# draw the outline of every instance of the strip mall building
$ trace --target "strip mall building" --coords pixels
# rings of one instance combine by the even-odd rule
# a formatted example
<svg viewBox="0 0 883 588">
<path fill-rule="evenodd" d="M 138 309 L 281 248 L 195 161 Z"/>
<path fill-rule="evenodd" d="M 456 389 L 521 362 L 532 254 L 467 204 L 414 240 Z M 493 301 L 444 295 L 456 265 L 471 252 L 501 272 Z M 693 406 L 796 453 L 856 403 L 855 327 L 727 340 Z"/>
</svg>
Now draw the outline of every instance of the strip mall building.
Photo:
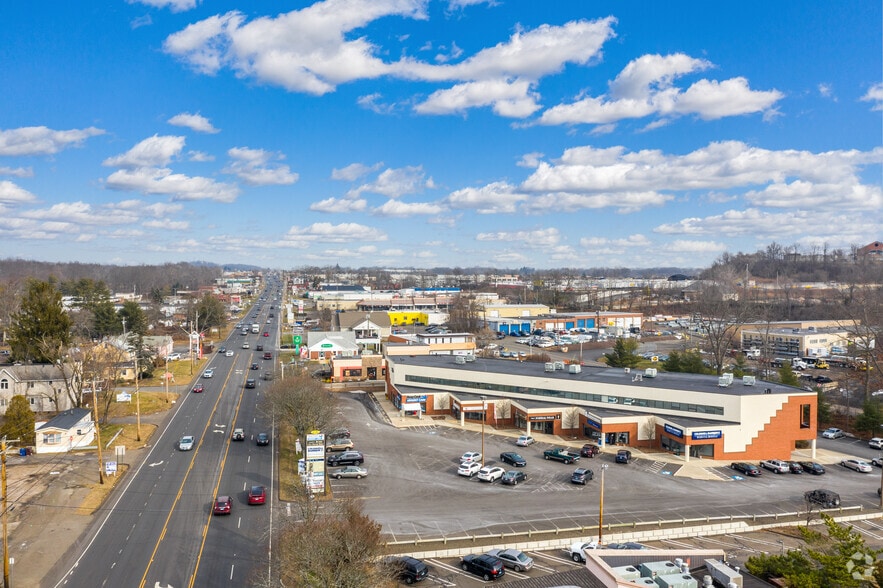
<svg viewBox="0 0 883 588">
<path fill-rule="evenodd" d="M 446 415 L 464 422 L 476 422 L 499 428 L 517 428 L 528 434 L 535 432 L 597 439 L 601 443 L 660 449 L 686 456 L 728 460 L 789 459 L 799 440 L 808 442 L 814 453 L 817 425 L 817 393 L 775 383 L 747 379 L 730 381 L 713 376 L 676 373 L 635 372 L 617 368 L 604 368 L 451 356 L 389 356 L 387 397 L 400 409 L 410 414 Z"/>
</svg>

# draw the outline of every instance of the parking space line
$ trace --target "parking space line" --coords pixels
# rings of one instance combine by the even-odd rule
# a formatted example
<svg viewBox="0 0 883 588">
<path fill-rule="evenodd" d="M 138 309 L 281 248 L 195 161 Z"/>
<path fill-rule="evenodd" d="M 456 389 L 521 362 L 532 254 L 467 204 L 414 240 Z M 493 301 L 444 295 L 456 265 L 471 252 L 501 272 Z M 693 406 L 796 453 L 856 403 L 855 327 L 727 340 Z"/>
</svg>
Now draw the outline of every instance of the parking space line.
<svg viewBox="0 0 883 588">
<path fill-rule="evenodd" d="M 660 542 L 667 544 L 671 544 L 681 548 L 688 549 L 692 549 L 696 547 L 690 544 L 674 540 L 668 539 L 661 539 Z"/>
<path fill-rule="evenodd" d="M 577 563 L 572 560 L 567 550 L 562 549 L 561 552 L 567 555 L 565 556 L 558 557 L 539 552 L 532 552 L 536 562 L 536 557 L 541 557 L 549 560 L 558 563 L 568 564 L 573 567 L 583 567 L 583 565 Z"/>
<path fill-rule="evenodd" d="M 864 529 L 860 527 L 855 526 L 854 529 L 861 533 L 869 536 L 877 540 L 879 540 L 883 539 L 883 536 L 874 533 L 866 529 Z"/>
<path fill-rule="evenodd" d="M 471 577 L 471 575 L 468 575 L 462 570 L 459 567 L 451 565 L 435 559 L 428 560 L 435 566 L 448 571 L 454 572 L 455 575 L 467 577 Z"/>
</svg>

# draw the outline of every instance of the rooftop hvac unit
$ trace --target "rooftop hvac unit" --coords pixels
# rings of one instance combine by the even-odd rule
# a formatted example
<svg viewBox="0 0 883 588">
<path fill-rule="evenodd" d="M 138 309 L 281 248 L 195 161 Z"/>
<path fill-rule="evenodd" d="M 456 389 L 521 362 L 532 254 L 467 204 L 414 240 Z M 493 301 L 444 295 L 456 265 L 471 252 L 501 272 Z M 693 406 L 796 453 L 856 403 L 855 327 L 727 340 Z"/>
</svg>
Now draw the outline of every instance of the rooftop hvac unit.
<svg viewBox="0 0 883 588">
<path fill-rule="evenodd" d="M 653 562 L 645 562 L 638 565 L 642 577 L 656 578 L 654 577 L 670 574 L 680 573 L 680 569 L 674 562 L 668 561 L 657 561 Z"/>
<path fill-rule="evenodd" d="M 721 375 L 718 379 L 718 386 L 721 387 L 729 387 L 732 382 L 731 380 Z"/>
<path fill-rule="evenodd" d="M 555 370 L 555 364 L 552 362 L 545 362 L 544 367 L 544 371 L 547 372 L 554 372 Z"/>
<path fill-rule="evenodd" d="M 581 365 L 577 364 L 571 364 L 568 366 L 568 370 L 570 374 L 576 374 L 581 373 Z"/>
<path fill-rule="evenodd" d="M 747 375 L 742 377 L 743 385 L 750 386 L 751 386 L 755 385 L 756 381 L 756 376 L 749 376 Z"/>
<path fill-rule="evenodd" d="M 633 566 L 622 566 L 618 567 L 613 567 L 612 571 L 615 575 L 624 580 L 632 580 L 637 579 L 641 577 L 639 570 Z"/>
<path fill-rule="evenodd" d="M 704 562 L 707 570 L 714 580 L 725 586 L 732 584 L 741 588 L 743 585 L 743 578 L 739 571 L 729 567 L 726 563 L 713 559 L 709 559 Z"/>
<path fill-rule="evenodd" d="M 656 578 L 657 585 L 661 588 L 698 588 L 698 582 L 688 574 L 676 574 L 670 575 L 660 576 Z"/>
<path fill-rule="evenodd" d="M 658 370 L 655 368 L 646 368 L 644 372 L 644 377 L 650 378 L 654 378 L 657 376 Z"/>
<path fill-rule="evenodd" d="M 563 361 L 558 361 L 554 362 L 554 369 L 557 370 L 564 370 L 564 365 L 565 365 Z"/>
<path fill-rule="evenodd" d="M 472 354 L 467 354 L 465 357 L 465 361 L 468 362 L 474 362 L 475 360 L 475 356 Z"/>
<path fill-rule="evenodd" d="M 465 357 L 461 355 L 457 355 L 454 360 L 456 364 L 464 364 L 466 363 L 466 359 Z"/>
<path fill-rule="evenodd" d="M 624 369 L 624 373 L 629 374 L 631 372 L 631 368 L 629 367 L 625 367 Z"/>
<path fill-rule="evenodd" d="M 629 581 L 634 585 L 639 586 L 643 586 L 655 588 L 659 588 L 658 584 L 653 579 L 649 578 L 641 577 L 642 578 L 637 578 Z"/>
</svg>

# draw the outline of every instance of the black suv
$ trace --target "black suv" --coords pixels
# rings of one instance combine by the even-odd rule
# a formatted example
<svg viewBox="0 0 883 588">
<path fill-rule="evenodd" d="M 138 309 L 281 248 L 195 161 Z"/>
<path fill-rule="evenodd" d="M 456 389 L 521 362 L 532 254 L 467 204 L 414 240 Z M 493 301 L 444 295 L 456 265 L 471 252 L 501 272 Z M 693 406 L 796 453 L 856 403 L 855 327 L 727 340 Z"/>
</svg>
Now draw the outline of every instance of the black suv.
<svg viewBox="0 0 883 588">
<path fill-rule="evenodd" d="M 622 449 L 617 452 L 615 459 L 616 463 L 620 463 L 627 464 L 631 462 L 632 456 L 630 451 Z"/>
<path fill-rule="evenodd" d="M 501 560 L 497 557 L 486 554 L 477 555 L 471 554 L 463 557 L 461 561 L 461 567 L 464 571 L 469 572 L 481 577 L 486 581 L 495 580 L 501 577 L 505 574 L 505 569 Z"/>
<path fill-rule="evenodd" d="M 572 473 L 571 480 L 572 483 L 585 485 L 589 481 L 593 479 L 593 471 L 589 469 L 582 468 L 578 468 Z"/>
<path fill-rule="evenodd" d="M 815 490 L 807 491 L 804 495 L 806 501 L 819 504 L 827 508 L 831 508 L 840 506 L 841 502 L 839 494 L 830 490 L 822 489 L 817 489 Z"/>
<path fill-rule="evenodd" d="M 364 462 L 364 457 L 362 453 L 358 451 L 345 451 L 335 455 L 328 456 L 327 461 L 327 465 L 331 466 L 352 465 L 360 465 Z"/>
<path fill-rule="evenodd" d="M 395 573 L 399 580 L 409 585 L 424 580 L 428 575 L 428 566 L 421 560 L 408 556 L 401 556 L 389 560 L 389 564 L 394 567 Z"/>
</svg>

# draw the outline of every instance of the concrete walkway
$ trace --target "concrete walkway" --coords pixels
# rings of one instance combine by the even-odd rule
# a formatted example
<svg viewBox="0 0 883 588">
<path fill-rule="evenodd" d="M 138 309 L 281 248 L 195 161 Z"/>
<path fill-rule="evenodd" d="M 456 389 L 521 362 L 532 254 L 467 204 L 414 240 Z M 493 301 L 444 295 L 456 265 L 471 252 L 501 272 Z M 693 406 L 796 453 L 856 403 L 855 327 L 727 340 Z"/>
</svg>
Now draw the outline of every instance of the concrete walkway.
<svg viewBox="0 0 883 588">
<path fill-rule="evenodd" d="M 693 457 L 686 461 L 684 456 L 666 452 L 629 447 L 633 457 L 653 461 L 680 465 L 674 475 L 695 479 L 726 481 L 730 477 L 721 475 L 717 468 L 728 468 L 732 462 Z M 376 394 L 376 400 L 390 424 L 398 428 L 406 428 L 433 425 L 477 432 L 481 430 L 481 424 L 466 422 L 461 425 L 459 421 L 450 416 L 442 418 L 407 416 L 402 416 L 389 399 Z M 811 450 L 807 449 L 795 450 L 788 459 L 795 461 L 814 461 L 824 465 L 837 464 L 846 456 L 839 453 L 817 448 L 815 458 L 811 458 Z M 531 435 L 539 442 L 566 447 L 578 451 L 587 440 L 580 438 L 565 437 L 532 432 Z M 519 429 L 509 428 L 503 429 L 485 425 L 485 433 L 500 436 L 506 436 L 515 439 L 525 432 Z M 601 453 L 614 455 L 620 446 L 604 446 Z"/>
</svg>

